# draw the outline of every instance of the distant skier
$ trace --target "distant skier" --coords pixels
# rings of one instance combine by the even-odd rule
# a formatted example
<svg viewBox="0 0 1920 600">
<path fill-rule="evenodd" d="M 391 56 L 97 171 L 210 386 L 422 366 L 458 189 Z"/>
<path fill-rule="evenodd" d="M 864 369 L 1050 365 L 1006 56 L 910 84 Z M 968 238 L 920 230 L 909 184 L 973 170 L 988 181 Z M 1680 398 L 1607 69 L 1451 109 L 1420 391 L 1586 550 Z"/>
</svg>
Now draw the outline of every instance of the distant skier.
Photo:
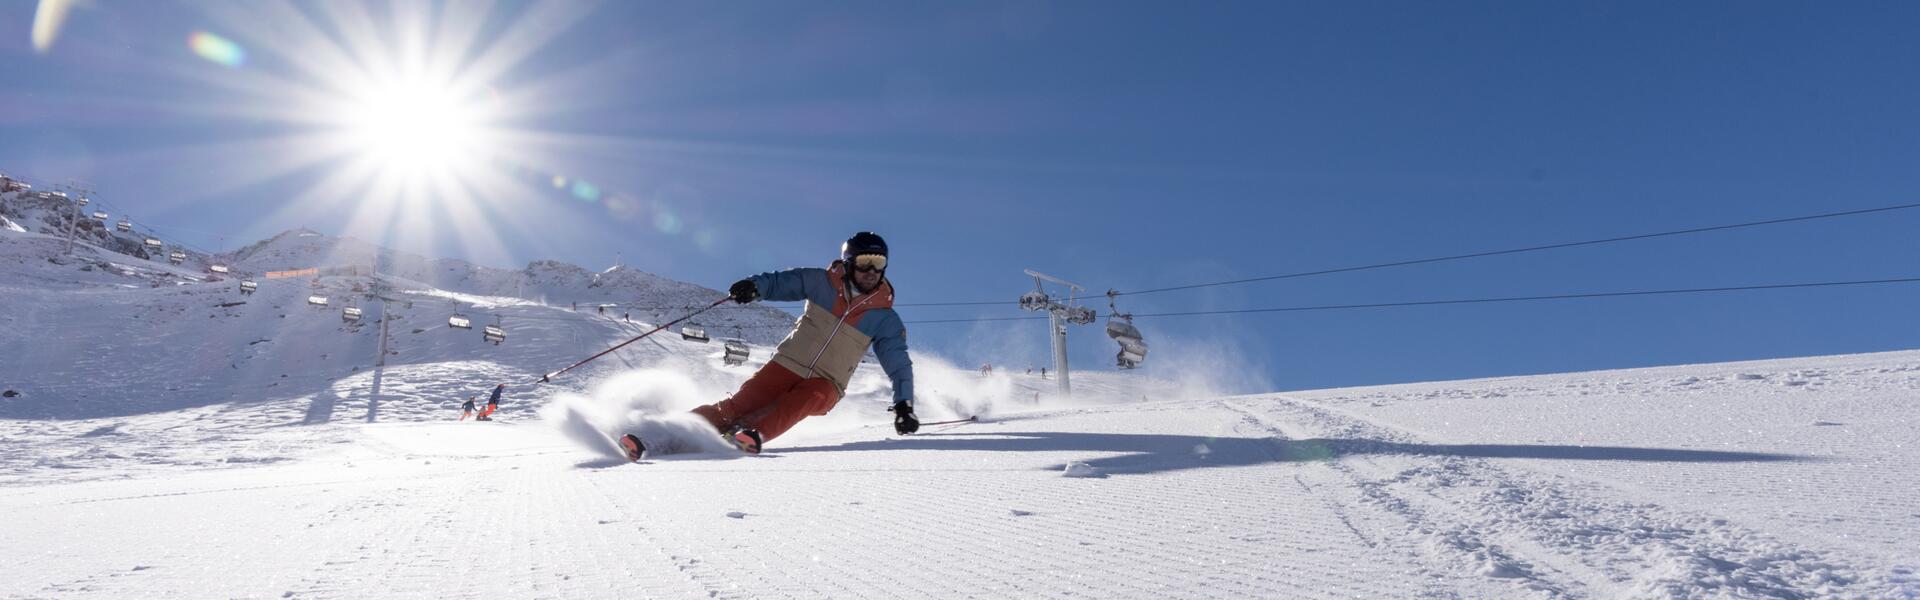
<svg viewBox="0 0 1920 600">
<path fill-rule="evenodd" d="M 475 419 L 478 421 L 491 421 L 490 415 L 497 409 L 506 384 L 500 383 L 492 390 L 490 398 L 486 406 Z"/>
<path fill-rule="evenodd" d="M 463 421 L 465 420 L 472 415 L 475 409 L 476 399 L 474 396 L 469 396 L 463 404 L 463 414 L 459 420 Z"/>
<path fill-rule="evenodd" d="M 693 409 L 734 445 L 746 453 L 758 453 L 764 443 L 775 439 L 807 416 L 827 414 L 837 403 L 870 346 L 891 381 L 896 432 L 903 435 L 915 433 L 920 425 L 913 412 L 913 378 L 904 325 L 892 306 L 895 292 L 885 276 L 889 251 L 883 238 L 871 232 L 861 232 L 848 239 L 841 248 L 841 257 L 826 268 L 799 268 L 759 274 L 731 285 L 729 296 L 741 305 L 763 298 L 775 301 L 806 301 L 802 317 L 776 350 L 773 358 L 726 400 Z M 646 447 L 638 437 L 628 434 L 619 440 L 629 459 L 639 460 Z"/>
</svg>

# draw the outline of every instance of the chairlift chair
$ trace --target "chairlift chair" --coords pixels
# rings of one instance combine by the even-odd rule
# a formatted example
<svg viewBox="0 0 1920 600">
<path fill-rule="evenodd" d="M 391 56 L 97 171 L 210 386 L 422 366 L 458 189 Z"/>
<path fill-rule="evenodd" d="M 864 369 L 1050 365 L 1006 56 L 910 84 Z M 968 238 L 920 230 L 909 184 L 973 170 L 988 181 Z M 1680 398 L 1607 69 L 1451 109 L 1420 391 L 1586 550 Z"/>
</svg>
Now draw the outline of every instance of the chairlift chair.
<svg viewBox="0 0 1920 600">
<path fill-rule="evenodd" d="M 689 340 L 704 343 L 709 342 L 710 338 L 703 328 L 692 325 L 681 328 L 681 334 L 684 340 Z"/>
<path fill-rule="evenodd" d="M 449 328 L 471 329 L 471 324 L 469 319 L 465 316 L 458 313 L 449 316 L 448 323 Z"/>
<path fill-rule="evenodd" d="M 120 219 L 116 225 L 116 230 L 120 232 L 131 232 L 131 222 L 125 219 Z"/>
<path fill-rule="evenodd" d="M 1043 292 L 1035 291 L 1023 294 L 1019 301 L 1019 306 L 1024 310 L 1034 311 L 1043 310 L 1049 306 L 1051 299 Z"/>
<path fill-rule="evenodd" d="M 215 273 L 224 274 L 230 273 L 230 269 L 226 266 L 221 264 L 214 264 L 209 267 L 211 272 Z"/>
<path fill-rule="evenodd" d="M 1144 361 L 1147 351 L 1147 347 L 1139 330 L 1126 319 L 1110 319 L 1107 324 L 1107 334 L 1120 345 L 1120 350 L 1116 356 L 1117 367 L 1124 369 L 1131 369 L 1136 368 Z"/>
<path fill-rule="evenodd" d="M 327 296 L 321 295 L 310 295 L 307 301 L 312 306 L 324 308 L 329 305 L 329 300 Z"/>
<path fill-rule="evenodd" d="M 258 286 L 256 282 L 252 280 L 244 280 L 240 282 L 239 289 L 243 295 L 249 295 L 257 291 Z"/>
<path fill-rule="evenodd" d="M 751 352 L 750 348 L 744 341 L 736 339 L 725 340 L 724 351 L 722 359 L 724 364 L 729 365 L 738 365 L 746 363 L 750 356 Z"/>
<path fill-rule="evenodd" d="M 104 221 L 110 217 L 108 213 L 104 211 L 96 211 L 91 215 L 95 220 Z"/>
<path fill-rule="evenodd" d="M 160 240 L 150 238 L 146 238 L 143 243 L 144 247 L 150 250 L 157 252 L 163 249 L 164 245 Z"/>
<path fill-rule="evenodd" d="M 498 345 L 506 339 L 507 335 L 503 328 L 498 325 L 487 325 L 483 327 L 483 340 Z"/>
<path fill-rule="evenodd" d="M 83 207 L 88 205 L 91 199 L 84 197 L 78 198 L 78 205 Z M 63 192 L 53 192 L 53 194 L 63 198 L 68 196 Z"/>
<path fill-rule="evenodd" d="M 177 264 L 183 263 L 186 257 L 183 251 L 175 250 L 169 254 L 168 259 L 170 263 Z"/>
<path fill-rule="evenodd" d="M 343 308 L 342 319 L 346 322 L 358 322 L 362 316 L 362 309 L 352 306 Z"/>
</svg>

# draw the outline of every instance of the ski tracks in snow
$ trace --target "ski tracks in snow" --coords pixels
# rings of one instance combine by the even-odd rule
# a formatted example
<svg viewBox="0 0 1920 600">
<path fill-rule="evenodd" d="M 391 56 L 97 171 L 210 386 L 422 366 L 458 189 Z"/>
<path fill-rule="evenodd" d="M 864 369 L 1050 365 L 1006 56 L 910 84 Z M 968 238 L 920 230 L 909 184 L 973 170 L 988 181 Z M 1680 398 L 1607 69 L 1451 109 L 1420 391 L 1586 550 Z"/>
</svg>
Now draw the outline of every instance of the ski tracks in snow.
<svg viewBox="0 0 1920 600">
<path fill-rule="evenodd" d="M 1409 435 L 1306 401 L 1277 397 L 1225 400 L 1227 406 L 1244 414 L 1248 424 L 1280 437 L 1292 460 L 1319 458 L 1324 468 L 1299 474 L 1300 485 L 1321 491 L 1324 500 L 1339 505 L 1351 502 L 1342 519 L 1353 523 L 1356 535 L 1377 541 L 1377 546 L 1433 568 L 1509 582 L 1513 594 L 1546 597 L 1732 597 L 1736 598 L 1897 597 L 1900 582 L 1873 579 L 1824 552 L 1789 545 L 1710 516 L 1694 515 L 1656 505 L 1619 500 L 1604 485 L 1556 474 L 1501 467 L 1487 459 L 1447 454 L 1445 446 L 1425 446 L 1432 452 L 1407 452 L 1422 445 Z"/>
</svg>

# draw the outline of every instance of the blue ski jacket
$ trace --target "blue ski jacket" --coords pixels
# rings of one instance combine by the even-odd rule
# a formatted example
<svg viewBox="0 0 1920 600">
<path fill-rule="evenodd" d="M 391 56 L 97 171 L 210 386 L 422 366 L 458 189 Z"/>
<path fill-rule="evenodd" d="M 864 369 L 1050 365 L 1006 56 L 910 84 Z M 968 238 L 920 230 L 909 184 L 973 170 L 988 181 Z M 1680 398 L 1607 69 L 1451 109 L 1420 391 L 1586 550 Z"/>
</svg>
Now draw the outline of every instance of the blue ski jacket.
<svg viewBox="0 0 1920 600">
<path fill-rule="evenodd" d="M 892 308 L 894 292 L 890 282 L 884 279 L 871 293 L 859 294 L 849 280 L 844 262 L 835 260 L 829 268 L 798 268 L 755 275 L 751 278 L 763 298 L 772 301 L 806 301 L 803 312 L 794 329 L 776 350 L 774 361 L 804 377 L 830 378 L 843 395 L 851 376 L 870 347 L 891 382 L 894 400 L 911 402 L 914 398 L 912 367 L 906 340 L 906 330 L 900 317 Z"/>
</svg>

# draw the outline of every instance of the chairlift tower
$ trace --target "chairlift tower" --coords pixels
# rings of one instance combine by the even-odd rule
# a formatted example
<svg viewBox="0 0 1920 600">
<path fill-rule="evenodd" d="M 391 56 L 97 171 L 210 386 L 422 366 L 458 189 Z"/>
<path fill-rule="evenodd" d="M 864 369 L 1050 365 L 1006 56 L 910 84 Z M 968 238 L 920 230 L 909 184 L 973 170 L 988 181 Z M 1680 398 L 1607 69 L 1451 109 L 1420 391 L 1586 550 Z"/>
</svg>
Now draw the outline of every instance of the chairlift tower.
<svg viewBox="0 0 1920 600">
<path fill-rule="evenodd" d="M 386 293 L 386 289 L 382 282 L 379 271 L 380 264 L 378 252 L 375 252 L 372 262 L 371 271 L 371 278 L 373 283 L 374 297 L 380 300 L 380 330 L 375 368 L 380 368 L 385 366 L 386 357 L 388 353 L 388 344 L 389 336 L 388 331 L 391 312 L 389 304 L 392 300 Z"/>
<path fill-rule="evenodd" d="M 1075 293 L 1087 289 L 1077 284 L 1028 269 L 1025 274 L 1034 277 L 1036 282 L 1036 291 L 1025 294 L 1018 300 L 1022 309 L 1033 311 L 1045 310 L 1049 313 L 1050 333 L 1054 354 L 1059 392 L 1064 396 L 1071 394 L 1066 340 L 1066 324 L 1086 325 L 1095 322 L 1097 313 L 1089 307 L 1075 306 Z M 1047 294 L 1044 286 L 1048 281 L 1068 288 L 1066 302 L 1062 303 Z"/>
<path fill-rule="evenodd" d="M 86 198 L 92 193 L 90 188 L 77 185 L 70 181 L 64 188 L 73 195 L 69 198 L 72 208 L 69 223 L 68 234 L 65 245 L 64 254 L 70 256 L 72 255 L 79 219 L 81 215 L 80 209 L 87 203 Z"/>
</svg>

